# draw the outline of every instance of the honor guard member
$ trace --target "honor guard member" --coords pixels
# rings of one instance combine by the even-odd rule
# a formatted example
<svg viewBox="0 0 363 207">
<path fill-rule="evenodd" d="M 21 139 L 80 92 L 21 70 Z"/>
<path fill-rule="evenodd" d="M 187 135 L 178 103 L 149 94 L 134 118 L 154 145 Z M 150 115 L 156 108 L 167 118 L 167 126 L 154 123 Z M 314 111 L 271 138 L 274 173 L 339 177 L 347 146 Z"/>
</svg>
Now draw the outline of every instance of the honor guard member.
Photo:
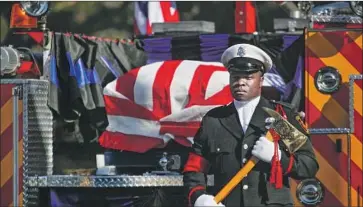
<svg viewBox="0 0 363 207">
<path fill-rule="evenodd" d="M 187 195 L 190 206 L 236 206 L 248 207 L 271 206 L 293 206 L 293 199 L 290 191 L 289 178 L 300 180 L 308 178 L 314 178 L 319 168 L 310 139 L 293 154 L 289 153 L 282 143 L 269 141 L 264 135 L 267 133 L 266 122 L 270 117 L 263 111 L 262 107 L 268 107 L 277 111 L 299 130 L 308 136 L 306 132 L 296 120 L 296 111 L 281 102 L 270 101 L 261 96 L 261 89 L 263 85 L 264 75 L 272 66 L 272 61 L 268 54 L 259 48 L 249 44 L 238 44 L 228 48 L 223 54 L 221 60 L 230 73 L 230 89 L 234 99 L 230 104 L 212 109 L 203 118 L 200 127 L 194 138 L 193 147 L 183 171 L 183 182 L 187 189 Z M 244 165 L 253 154 L 260 160 L 257 164 L 248 174 L 231 192 L 222 202 L 217 204 L 214 200 L 214 195 L 219 192 Z M 214 174 L 214 187 L 207 189 L 206 182 L 207 174 Z M 273 156 L 278 164 L 271 164 Z"/>
</svg>

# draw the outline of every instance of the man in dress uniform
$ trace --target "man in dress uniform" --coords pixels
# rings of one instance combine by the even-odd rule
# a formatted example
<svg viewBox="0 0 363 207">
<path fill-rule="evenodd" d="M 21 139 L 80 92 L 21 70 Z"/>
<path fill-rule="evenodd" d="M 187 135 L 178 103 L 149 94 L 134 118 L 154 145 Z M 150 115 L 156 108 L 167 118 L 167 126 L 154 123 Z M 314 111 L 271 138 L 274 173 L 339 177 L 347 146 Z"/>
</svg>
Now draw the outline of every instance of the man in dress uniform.
<svg viewBox="0 0 363 207">
<path fill-rule="evenodd" d="M 289 178 L 297 179 L 314 178 L 319 168 L 310 139 L 293 154 L 290 154 L 281 142 L 274 147 L 274 142 L 268 140 L 265 136 L 267 132 L 266 125 L 266 120 L 272 119 L 261 108 L 268 107 L 276 110 L 301 132 L 308 135 L 302 126 L 296 119 L 297 113 L 287 104 L 275 101 L 270 101 L 261 96 L 261 89 L 263 85 L 264 75 L 272 66 L 272 60 L 264 51 L 255 46 L 247 44 L 238 44 L 228 48 L 223 54 L 221 60 L 230 73 L 230 89 L 234 99 L 229 105 L 218 107 L 211 110 L 203 117 L 200 127 L 194 138 L 194 143 L 183 171 L 183 181 L 188 191 L 189 206 L 238 206 L 247 207 L 270 206 L 293 206 L 293 199 L 290 191 Z M 222 202 L 217 204 L 214 200 L 214 196 L 244 165 L 253 154 L 260 160 L 248 174 L 231 192 Z M 214 192 L 206 189 L 206 174 L 214 174 Z M 279 163 L 277 172 L 272 173 L 272 163 L 273 157 Z M 273 180 L 271 174 L 281 173 L 280 179 Z"/>
</svg>

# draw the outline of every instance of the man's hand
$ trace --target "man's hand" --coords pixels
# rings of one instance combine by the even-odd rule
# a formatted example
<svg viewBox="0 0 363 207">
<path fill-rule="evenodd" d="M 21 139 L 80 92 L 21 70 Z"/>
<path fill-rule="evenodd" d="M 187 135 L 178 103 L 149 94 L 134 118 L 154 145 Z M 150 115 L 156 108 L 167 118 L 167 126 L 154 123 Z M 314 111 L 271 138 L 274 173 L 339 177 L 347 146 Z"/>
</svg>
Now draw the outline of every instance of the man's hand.
<svg viewBox="0 0 363 207">
<path fill-rule="evenodd" d="M 214 196 L 205 194 L 204 194 L 200 196 L 199 196 L 195 202 L 194 205 L 194 207 L 209 207 L 220 206 L 224 207 L 225 206 L 221 203 L 219 203 L 217 204 L 214 199 Z"/>
<path fill-rule="evenodd" d="M 262 136 L 259 139 L 255 144 L 252 151 L 252 155 L 253 155 L 262 161 L 269 163 L 271 163 L 272 158 L 274 154 L 274 144 L 273 142 L 268 140 L 266 137 Z M 281 151 L 280 149 L 278 150 L 279 160 L 281 159 Z"/>
</svg>

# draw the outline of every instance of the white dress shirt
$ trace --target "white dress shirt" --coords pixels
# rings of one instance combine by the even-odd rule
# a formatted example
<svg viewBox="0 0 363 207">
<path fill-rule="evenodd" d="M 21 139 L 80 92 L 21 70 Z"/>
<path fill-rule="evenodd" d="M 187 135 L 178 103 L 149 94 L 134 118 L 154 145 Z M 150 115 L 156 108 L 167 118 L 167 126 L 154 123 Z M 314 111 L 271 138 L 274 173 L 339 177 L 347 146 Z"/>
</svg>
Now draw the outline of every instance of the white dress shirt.
<svg viewBox="0 0 363 207">
<path fill-rule="evenodd" d="M 253 114 L 260 100 L 260 96 L 257 97 L 248 101 L 238 101 L 234 99 L 234 105 L 238 113 L 239 118 L 241 126 L 245 133 L 251 120 Z"/>
</svg>

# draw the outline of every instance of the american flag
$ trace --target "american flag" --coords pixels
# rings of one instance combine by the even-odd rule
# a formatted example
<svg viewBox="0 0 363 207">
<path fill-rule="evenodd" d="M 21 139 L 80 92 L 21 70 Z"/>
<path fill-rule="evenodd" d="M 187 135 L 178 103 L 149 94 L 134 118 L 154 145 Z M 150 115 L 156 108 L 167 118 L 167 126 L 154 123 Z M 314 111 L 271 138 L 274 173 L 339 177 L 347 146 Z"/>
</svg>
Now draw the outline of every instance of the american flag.
<svg viewBox="0 0 363 207">
<path fill-rule="evenodd" d="M 230 103 L 233 100 L 229 90 L 229 74 L 221 63 L 183 60 L 174 60 L 170 61 L 157 62 L 134 69 L 110 83 L 104 88 L 104 98 L 109 124 L 106 130 L 101 136 L 99 140 L 101 145 L 106 148 L 110 148 L 120 150 L 132 151 L 142 153 L 154 148 L 162 148 L 172 139 L 180 144 L 187 146 L 191 146 L 193 138 L 199 127 L 202 117 L 212 108 Z"/>
<path fill-rule="evenodd" d="M 225 105 L 231 102 L 232 98 L 229 87 L 229 74 L 224 66 L 218 62 L 207 62 L 187 60 L 171 60 L 169 61 L 157 62 L 133 69 L 124 75 L 106 85 L 104 89 L 104 97 L 106 110 L 109 124 L 105 132 L 101 135 L 99 140 L 101 145 L 106 148 L 138 152 L 142 153 L 154 148 L 162 148 L 172 139 L 178 143 L 189 147 L 193 142 L 193 137 L 197 131 L 203 116 L 210 110 L 218 106 Z M 280 81 L 277 75 L 270 73 L 266 73 L 263 85 L 278 88 L 285 84 Z"/>
<path fill-rule="evenodd" d="M 142 35 L 148 35 L 152 34 L 152 23 L 175 22 L 179 22 L 179 13 L 176 7 L 176 3 L 173 1 L 135 1 L 134 4 L 134 24 L 135 34 Z"/>
</svg>

